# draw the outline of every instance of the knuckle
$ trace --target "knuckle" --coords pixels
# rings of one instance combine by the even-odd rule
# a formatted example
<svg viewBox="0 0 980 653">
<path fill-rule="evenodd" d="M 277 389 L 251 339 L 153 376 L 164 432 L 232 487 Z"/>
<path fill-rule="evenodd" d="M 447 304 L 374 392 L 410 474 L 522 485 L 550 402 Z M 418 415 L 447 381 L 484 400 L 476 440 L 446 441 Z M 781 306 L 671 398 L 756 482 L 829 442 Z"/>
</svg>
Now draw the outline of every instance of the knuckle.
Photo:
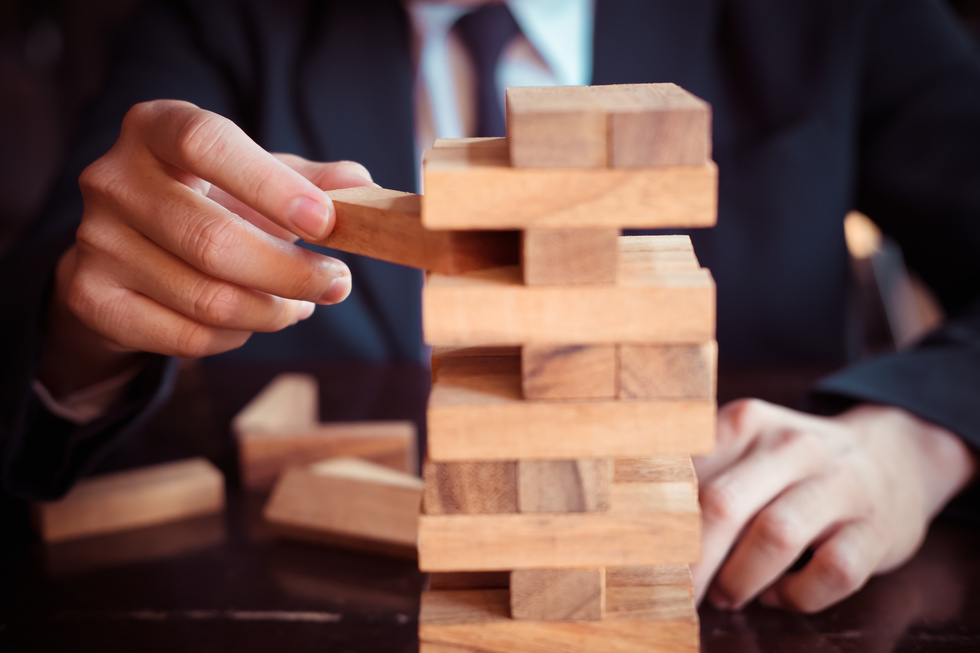
<svg viewBox="0 0 980 653">
<path fill-rule="evenodd" d="M 749 433 L 760 421 L 763 412 L 766 406 L 765 402 L 757 399 L 739 399 L 726 404 L 719 412 L 718 419 L 719 425 L 727 428 L 718 428 L 719 436 L 727 435 L 734 439 Z"/>
<path fill-rule="evenodd" d="M 829 545 L 823 548 L 813 562 L 819 565 L 817 570 L 826 585 L 832 589 L 842 594 L 849 594 L 857 590 L 863 583 L 865 574 L 855 557 L 842 547 Z"/>
<path fill-rule="evenodd" d="M 181 117 L 176 127 L 176 149 L 181 161 L 202 164 L 219 163 L 224 154 L 226 139 L 232 123 L 215 114 L 204 111 L 193 111 Z"/>
<path fill-rule="evenodd" d="M 220 326 L 230 324 L 240 315 L 242 304 L 240 292 L 231 285 L 218 281 L 209 279 L 203 283 L 202 287 L 197 291 L 195 301 L 195 315 L 202 321 L 209 325 Z"/>
<path fill-rule="evenodd" d="M 174 348 L 176 355 L 187 358 L 200 358 L 211 354 L 216 336 L 216 330 L 208 326 L 197 323 L 189 323 L 179 328 L 175 336 Z"/>
<path fill-rule="evenodd" d="M 714 484 L 703 488 L 700 494 L 700 500 L 704 519 L 709 522 L 726 524 L 734 522 L 739 516 L 739 500 L 735 493 L 727 486 Z"/>
<path fill-rule="evenodd" d="M 236 232 L 233 227 L 234 223 L 222 216 L 218 216 L 191 221 L 192 226 L 186 233 L 183 248 L 194 256 L 201 270 L 220 277 L 220 271 L 224 269 L 235 255 L 237 244 Z"/>
<path fill-rule="evenodd" d="M 760 543 L 765 549 L 776 553 L 787 554 L 795 553 L 799 549 L 800 539 L 798 535 L 799 529 L 795 521 L 783 514 L 770 511 L 758 516 L 756 523 L 756 533 Z"/>
</svg>

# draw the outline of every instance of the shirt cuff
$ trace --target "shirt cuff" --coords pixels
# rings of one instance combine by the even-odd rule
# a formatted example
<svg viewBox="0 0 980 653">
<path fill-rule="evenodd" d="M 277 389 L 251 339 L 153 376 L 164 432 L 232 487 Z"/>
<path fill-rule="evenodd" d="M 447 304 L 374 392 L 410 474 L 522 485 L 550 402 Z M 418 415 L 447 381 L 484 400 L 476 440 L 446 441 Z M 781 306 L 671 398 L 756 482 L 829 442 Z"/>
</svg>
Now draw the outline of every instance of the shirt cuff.
<svg viewBox="0 0 980 653">
<path fill-rule="evenodd" d="M 141 361 L 121 373 L 102 381 L 71 393 L 60 399 L 55 399 L 48 389 L 37 378 L 32 382 L 32 389 L 45 408 L 54 415 L 77 425 L 85 425 L 107 413 L 117 402 L 123 398 L 126 387 L 142 370 L 146 361 Z"/>
</svg>

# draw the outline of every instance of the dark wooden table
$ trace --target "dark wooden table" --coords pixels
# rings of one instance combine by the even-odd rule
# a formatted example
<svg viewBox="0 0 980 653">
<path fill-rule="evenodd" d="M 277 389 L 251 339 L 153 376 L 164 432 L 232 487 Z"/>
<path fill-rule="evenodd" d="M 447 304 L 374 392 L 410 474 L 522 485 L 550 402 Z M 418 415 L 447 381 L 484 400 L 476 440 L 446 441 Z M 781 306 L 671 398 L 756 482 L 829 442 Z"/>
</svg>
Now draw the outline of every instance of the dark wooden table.
<svg viewBox="0 0 980 653">
<path fill-rule="evenodd" d="M 8 511 L 0 525 L 0 651 L 170 651 L 415 652 L 418 602 L 424 578 L 411 563 L 276 539 L 260 519 L 264 497 L 238 491 L 235 452 L 226 428 L 230 417 L 280 369 L 270 366 L 220 363 L 184 369 L 175 401 L 143 435 L 128 442 L 101 465 L 108 470 L 195 455 L 207 455 L 227 473 L 230 501 L 226 513 L 142 530 L 45 547 L 36 541 L 17 507 Z M 934 525 L 920 553 L 908 565 L 889 575 L 874 579 L 858 595 L 819 615 L 803 616 L 752 605 L 738 614 L 702 609 L 702 650 L 708 652 L 980 652 L 980 524 L 964 519 L 944 518 Z M 411 367 L 309 366 L 320 377 L 323 413 L 334 419 L 422 419 L 428 379 L 427 370 Z"/>
</svg>

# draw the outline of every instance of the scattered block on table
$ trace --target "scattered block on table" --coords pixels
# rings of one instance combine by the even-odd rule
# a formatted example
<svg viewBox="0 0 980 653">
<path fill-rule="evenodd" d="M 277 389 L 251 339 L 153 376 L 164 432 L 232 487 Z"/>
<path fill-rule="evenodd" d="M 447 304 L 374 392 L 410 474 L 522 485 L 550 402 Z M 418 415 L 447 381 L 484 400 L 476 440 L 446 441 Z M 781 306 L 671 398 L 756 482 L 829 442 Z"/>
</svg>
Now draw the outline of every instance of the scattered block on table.
<svg viewBox="0 0 980 653">
<path fill-rule="evenodd" d="M 603 99 L 589 86 L 558 86 L 554 87 L 515 87 L 506 89 L 506 127 L 511 163 L 515 168 L 542 167 L 566 168 L 581 167 L 605 167 L 609 158 L 608 144 L 607 110 Z"/>
<path fill-rule="evenodd" d="M 604 617 L 606 598 L 606 577 L 604 568 L 584 568 L 580 569 L 524 569 L 512 571 L 510 575 L 510 597 L 511 617 L 518 620 L 541 621 L 598 621 Z"/>
<path fill-rule="evenodd" d="M 432 572 L 429 577 L 428 590 L 459 590 L 490 589 L 508 589 L 510 585 L 510 571 L 491 571 L 473 572 L 457 571 L 455 572 Z"/>
<path fill-rule="evenodd" d="M 602 95 L 609 113 L 609 166 L 614 167 L 695 166 L 703 164 L 711 159 L 711 109 L 708 103 L 675 84 L 663 83 L 659 84 L 628 84 L 597 87 L 597 92 Z"/>
<path fill-rule="evenodd" d="M 559 399 L 596 399 L 615 398 L 618 393 L 618 360 L 616 345 L 532 345 L 523 346 L 520 357 L 521 365 L 522 390 L 525 399 L 532 400 Z"/>
<path fill-rule="evenodd" d="M 425 485 L 422 509 L 423 514 L 493 514 L 518 512 L 518 502 L 517 461 L 470 461 L 443 463 L 427 461 L 424 468 Z"/>
<path fill-rule="evenodd" d="M 619 281 L 612 286 L 524 286 L 518 267 L 504 267 L 456 276 L 431 274 L 423 290 L 423 328 L 426 341 L 434 345 L 461 345 L 477 343 L 492 343 L 500 345 L 546 344 L 671 343 L 697 343 L 712 340 L 715 334 L 715 284 L 708 269 L 658 270 L 635 265 L 630 257 L 622 257 Z"/>
<path fill-rule="evenodd" d="M 523 400 L 520 375 L 514 359 L 508 368 L 506 357 L 501 357 L 498 369 L 467 368 L 465 357 L 443 361 L 439 378 L 433 386 L 428 405 L 428 451 L 431 461 L 477 460 L 558 459 L 591 458 L 599 451 L 611 458 L 708 453 L 714 444 L 716 406 L 713 400 L 672 400 L 650 401 L 598 400 L 584 402 Z"/>
<path fill-rule="evenodd" d="M 426 152 L 423 159 L 423 173 L 426 192 L 422 207 L 422 222 L 428 229 L 495 230 L 515 230 L 549 228 L 685 228 L 714 226 L 717 218 L 718 167 L 712 162 L 699 166 L 666 166 L 654 168 L 511 168 L 506 139 L 499 139 L 496 143 L 485 141 L 475 144 L 456 146 L 442 145 Z"/>
<path fill-rule="evenodd" d="M 243 484 L 253 489 L 266 489 L 272 486 L 280 473 L 289 466 L 309 464 L 332 457 L 354 457 L 364 459 L 405 473 L 416 473 L 418 450 L 416 428 L 412 421 L 387 421 L 323 423 L 293 430 L 245 431 L 236 433 Z"/>
<path fill-rule="evenodd" d="M 704 399 L 714 397 L 717 392 L 717 341 L 710 341 L 702 344 L 624 344 L 619 347 L 619 397 L 626 399 L 646 398 L 653 399 Z"/>
<path fill-rule="evenodd" d="M 612 459 L 580 459 L 576 460 L 517 460 L 517 492 L 519 511 L 523 513 L 566 513 L 601 512 L 609 509 L 610 491 L 612 480 Z"/>
<path fill-rule="evenodd" d="M 613 482 L 621 484 L 632 483 L 675 483 L 688 486 L 692 492 L 697 490 L 698 483 L 690 455 L 672 455 L 665 456 L 634 458 L 621 458 L 614 461 Z"/>
<path fill-rule="evenodd" d="M 610 285 L 616 282 L 619 257 L 618 239 L 620 235 L 620 229 L 530 229 L 521 233 L 521 263 L 525 285 Z"/>
<path fill-rule="evenodd" d="M 700 512 L 695 492 L 674 485 L 640 484 L 612 485 L 609 510 L 605 512 L 483 515 L 422 515 L 419 519 L 419 564 L 422 571 L 490 571 L 547 568 L 654 565 L 697 562 L 700 549 Z"/>
<path fill-rule="evenodd" d="M 618 653 L 697 653 L 699 622 L 693 599 L 683 587 L 660 586 L 656 587 L 607 587 L 606 614 L 604 620 L 561 623 L 517 620 L 509 618 L 509 599 L 507 590 L 433 591 L 423 593 L 420 612 L 420 653 L 592 653 L 599 651 Z"/>
<path fill-rule="evenodd" d="M 281 477 L 264 509 L 264 517 L 284 536 L 402 557 L 414 558 L 418 516 L 422 492 L 422 482 L 417 477 L 361 460 L 350 458 L 337 458 L 307 466 L 290 468 Z"/>
<path fill-rule="evenodd" d="M 319 404 L 318 385 L 314 376 L 306 374 L 288 373 L 277 376 L 236 415 L 232 422 L 233 431 L 237 434 L 259 432 L 265 433 L 306 428 L 317 423 L 319 418 Z"/>
<path fill-rule="evenodd" d="M 519 256 L 519 236 L 516 232 L 436 231 L 423 228 L 421 221 L 420 195 L 367 186 L 326 192 L 334 202 L 337 217 L 334 229 L 328 236 L 313 243 L 342 251 L 366 256 L 406 266 L 450 274 L 517 263 Z"/>
<path fill-rule="evenodd" d="M 47 543 L 138 528 L 221 511 L 224 507 L 224 480 L 222 474 L 203 457 L 82 479 L 62 500 L 51 502 L 38 502 L 31 505 L 41 536 Z"/>
<path fill-rule="evenodd" d="M 677 564 L 670 565 L 623 567 L 611 567 L 606 569 L 606 587 L 674 586 L 687 588 L 693 597 L 692 577 L 689 565 Z"/>
</svg>

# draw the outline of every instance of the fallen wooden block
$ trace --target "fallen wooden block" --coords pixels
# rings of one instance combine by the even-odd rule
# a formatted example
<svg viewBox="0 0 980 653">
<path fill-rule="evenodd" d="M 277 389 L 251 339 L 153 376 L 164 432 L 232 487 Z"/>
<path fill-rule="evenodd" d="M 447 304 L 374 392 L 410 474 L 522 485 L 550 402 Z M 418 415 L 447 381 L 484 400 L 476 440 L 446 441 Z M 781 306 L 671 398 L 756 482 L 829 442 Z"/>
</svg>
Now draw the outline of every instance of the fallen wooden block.
<svg viewBox="0 0 980 653">
<path fill-rule="evenodd" d="M 709 104 L 675 84 L 630 84 L 597 87 L 597 92 L 604 98 L 609 115 L 608 130 L 609 136 L 609 163 L 610 167 L 693 166 L 700 165 L 711 159 L 711 109 Z"/>
<path fill-rule="evenodd" d="M 400 557 L 415 558 L 417 521 L 422 493 L 422 482 L 417 477 L 361 460 L 350 458 L 337 458 L 307 466 L 290 468 L 280 478 L 264 510 L 264 517 L 283 536 Z"/>
<path fill-rule="evenodd" d="M 670 484 L 662 486 L 655 483 L 612 484 L 609 511 L 603 512 L 554 514 L 450 515 L 422 515 L 419 519 L 419 564 L 422 571 L 485 571 L 548 568 L 654 565 L 697 562 L 700 549 L 700 515 L 696 494 L 689 489 Z"/>
<path fill-rule="evenodd" d="M 314 376 L 308 374 L 286 373 L 275 377 L 265 388 L 240 410 L 232 421 L 232 429 L 236 434 L 258 432 L 272 432 L 302 429 L 317 424 L 319 417 L 319 404 L 318 385 Z"/>
<path fill-rule="evenodd" d="M 714 226 L 717 218 L 717 166 L 712 162 L 697 166 L 664 166 L 652 168 L 516 168 L 511 166 L 506 139 L 499 139 L 496 144 L 489 142 L 436 147 L 426 152 L 423 159 L 423 173 L 426 192 L 422 207 L 422 222 L 428 229 L 492 230 L 558 228 L 685 228 Z"/>
<path fill-rule="evenodd" d="M 530 229 L 521 233 L 521 261 L 524 283 L 528 285 L 610 285 L 616 282 L 619 257 L 618 239 L 620 235 L 620 229 Z"/>
<path fill-rule="evenodd" d="M 511 163 L 516 168 L 541 167 L 571 168 L 576 167 L 606 167 L 608 160 L 608 122 L 606 102 L 591 86 L 558 86 L 554 87 L 514 87 L 506 89 L 506 127 Z"/>
<path fill-rule="evenodd" d="M 366 256 L 405 266 L 451 274 L 517 263 L 519 255 L 519 237 L 517 233 L 497 231 L 435 231 L 422 227 L 419 195 L 368 186 L 326 192 L 333 201 L 337 215 L 335 227 L 327 237 L 313 243 L 342 251 Z"/>
<path fill-rule="evenodd" d="M 33 515 L 42 538 L 48 543 L 133 529 L 221 511 L 224 507 L 224 480 L 222 474 L 203 457 L 82 479 L 62 500 L 51 502 L 37 502 L 32 505 Z"/>
<path fill-rule="evenodd" d="M 418 449 L 416 427 L 411 421 L 386 421 L 325 423 L 292 430 L 244 431 L 236 433 L 243 484 L 247 487 L 260 490 L 270 488 L 283 470 L 291 466 L 308 464 L 333 457 L 356 457 L 403 472 L 415 474 L 417 467 Z"/>
<path fill-rule="evenodd" d="M 592 653 L 599 651 L 614 653 L 697 653 L 699 644 L 699 622 L 693 600 L 684 588 L 673 586 L 641 587 L 607 587 L 606 614 L 604 620 L 561 623 L 517 620 L 509 618 L 509 599 L 507 590 L 431 591 L 422 594 L 419 631 L 421 653 Z"/>
<path fill-rule="evenodd" d="M 520 357 L 523 398 L 530 400 L 565 399 L 595 399 L 614 398 L 618 395 L 619 377 L 617 349 L 615 345 L 531 345 L 522 346 Z"/>
<path fill-rule="evenodd" d="M 612 459 L 581 459 L 577 460 L 517 460 L 517 493 L 519 512 L 524 513 L 560 513 L 601 512 L 609 509 L 610 494 L 613 472 Z"/>
<path fill-rule="evenodd" d="M 423 514 L 493 514 L 518 512 L 518 500 L 517 463 L 513 461 L 472 461 L 441 463 L 427 461 L 424 467 L 425 486 L 422 509 Z"/>
<path fill-rule="evenodd" d="M 641 252 L 621 254 L 619 278 L 614 286 L 524 286 L 518 267 L 499 268 L 454 276 L 431 274 L 423 290 L 423 329 L 426 341 L 433 345 L 461 345 L 479 343 L 502 345 L 575 345 L 621 343 L 700 343 L 715 339 L 715 284 L 707 269 L 682 269 L 660 270 L 650 267 L 649 261 L 657 258 L 655 253 Z"/>
<path fill-rule="evenodd" d="M 586 568 L 582 569 L 533 569 L 513 570 L 510 575 L 510 612 L 513 619 L 535 621 L 598 621 L 604 617 L 606 604 L 606 577 L 604 568 Z"/>
<path fill-rule="evenodd" d="M 717 341 L 711 341 L 703 344 L 667 344 L 645 345 L 624 344 L 618 348 L 619 366 L 619 397 L 626 399 L 644 398 L 655 399 L 707 399 L 717 395 Z"/>
<path fill-rule="evenodd" d="M 598 400 L 578 402 L 562 401 L 525 401 L 522 396 L 519 362 L 515 358 L 499 357 L 492 367 L 473 366 L 463 356 L 442 360 L 439 377 L 433 386 L 428 405 L 428 455 L 433 461 L 547 459 L 574 459 L 594 457 L 599 451 L 610 458 L 708 453 L 714 446 L 716 404 L 711 400 Z"/>
</svg>

